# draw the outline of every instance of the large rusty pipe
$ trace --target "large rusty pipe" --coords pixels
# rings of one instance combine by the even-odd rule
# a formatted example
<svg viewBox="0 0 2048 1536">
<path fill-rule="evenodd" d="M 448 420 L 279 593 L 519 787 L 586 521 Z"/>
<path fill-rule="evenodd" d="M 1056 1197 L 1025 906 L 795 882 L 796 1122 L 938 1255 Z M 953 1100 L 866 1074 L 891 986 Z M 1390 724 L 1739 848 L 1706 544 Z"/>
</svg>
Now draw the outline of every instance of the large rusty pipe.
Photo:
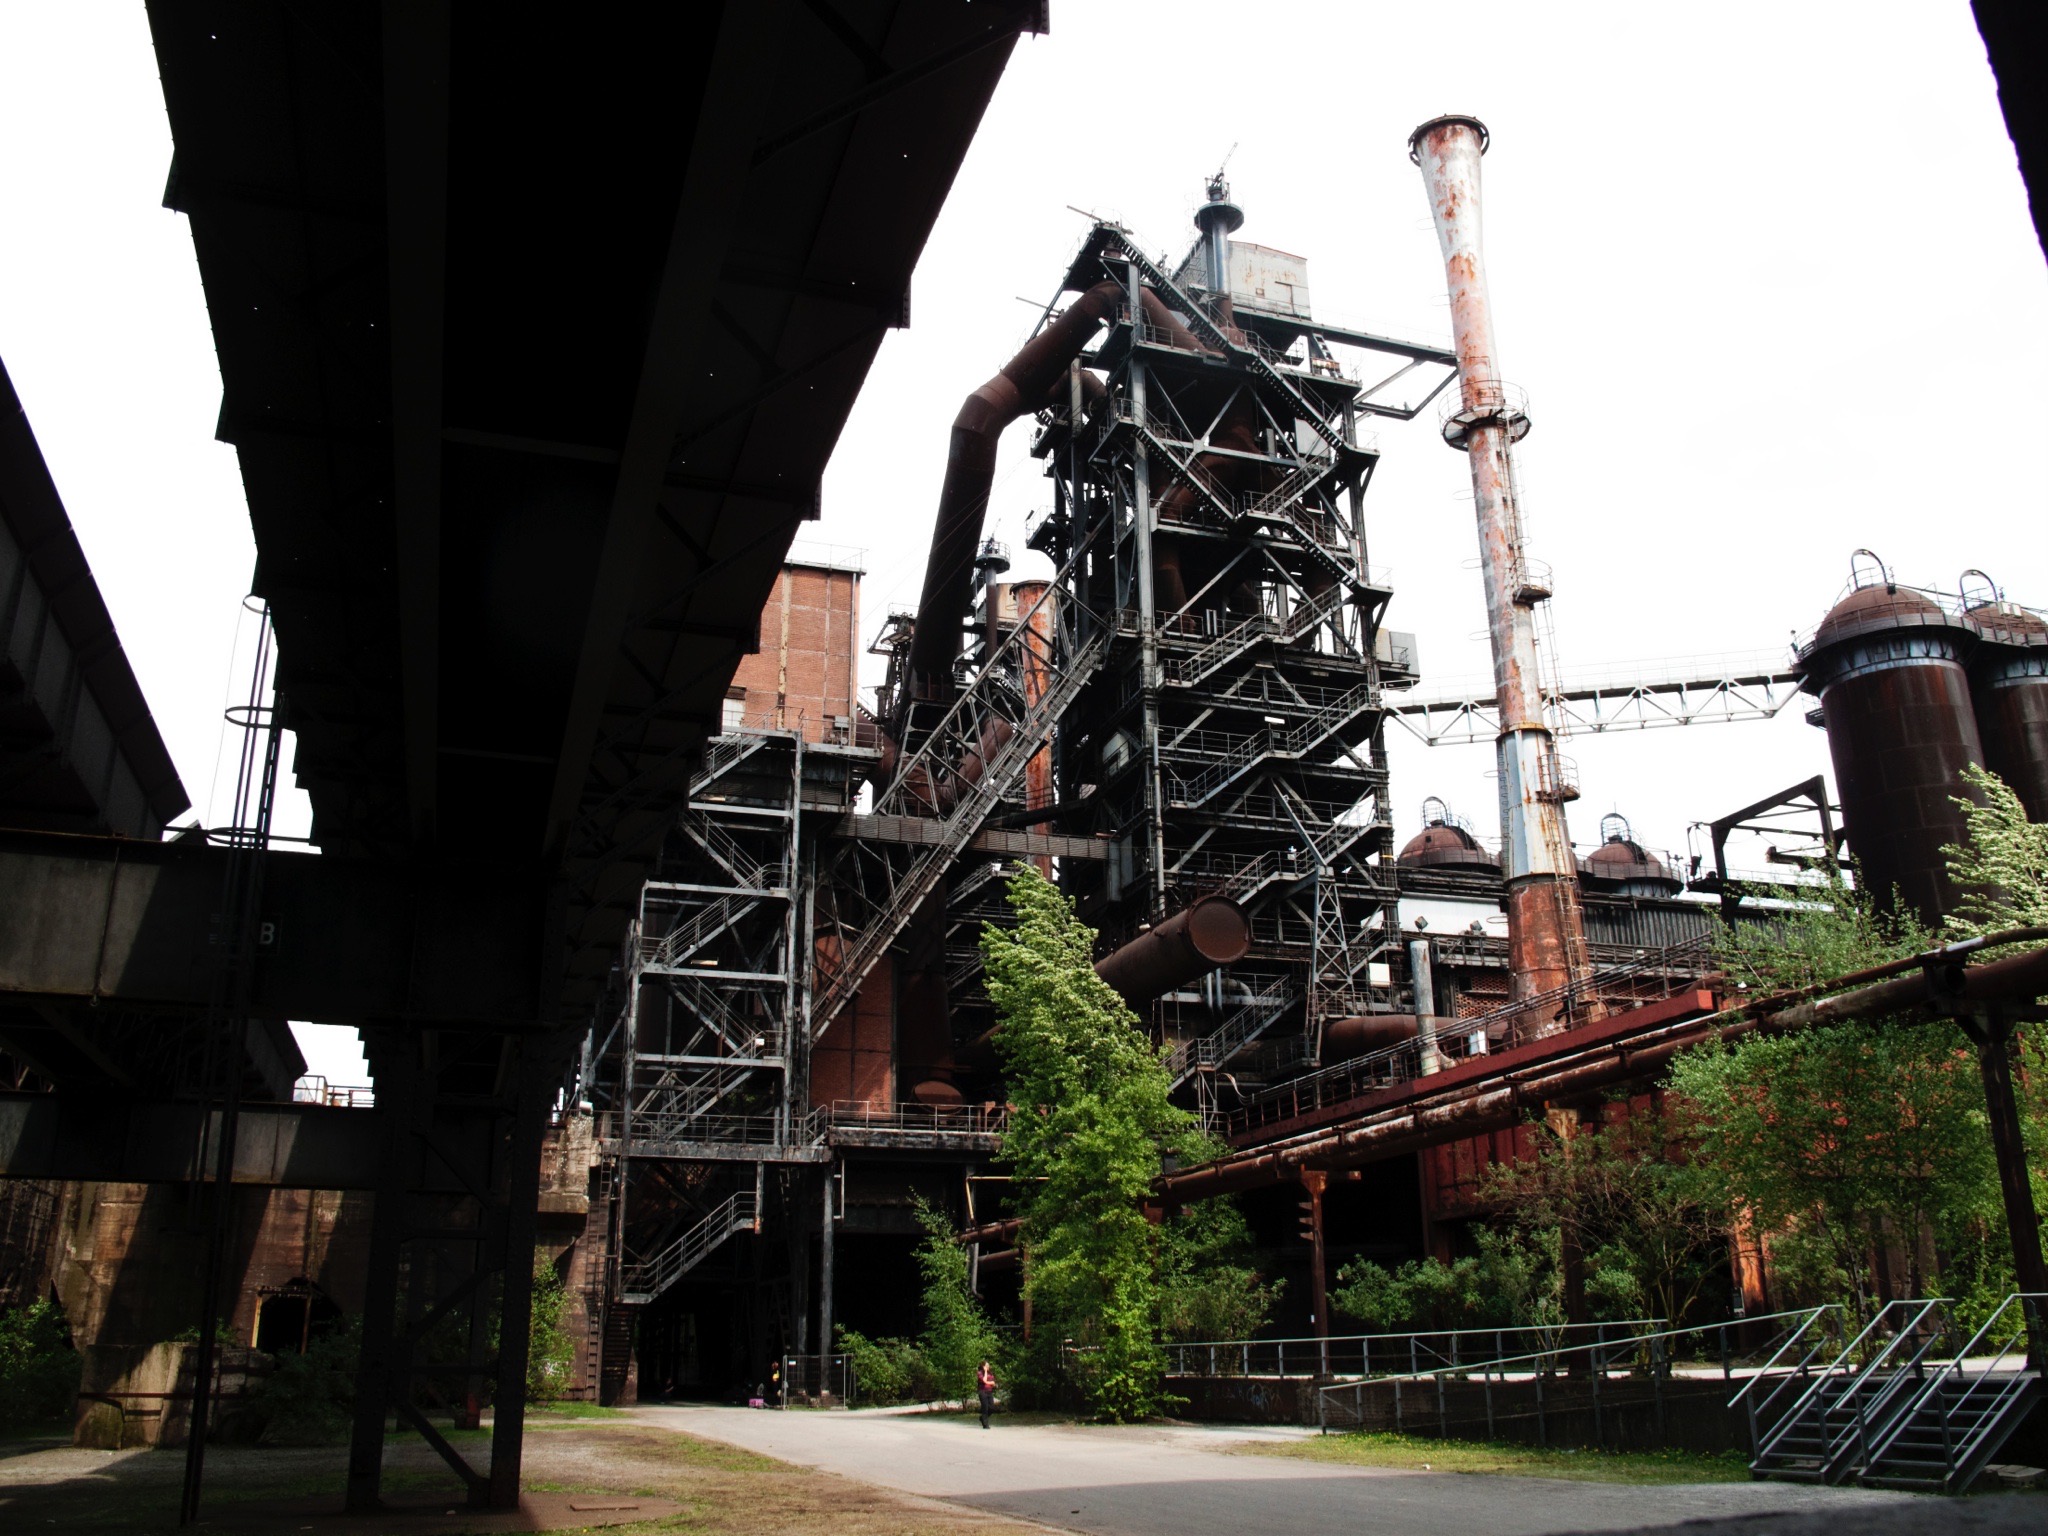
<svg viewBox="0 0 2048 1536">
<path fill-rule="evenodd" d="M 1350 1167 L 1405 1154 L 1452 1136 L 1511 1128 L 1548 1101 L 1611 1088 L 1661 1069 L 1678 1051 L 1715 1039 L 1732 1040 L 1753 1033 L 1785 1033 L 1810 1027 L 1976 1004 L 2030 1002 L 2048 992 L 2048 946 L 1966 969 L 1955 961 L 1965 951 L 1953 948 L 1900 963 L 1916 969 L 1833 996 L 1795 1001 L 1767 998 L 1705 1017 L 1673 1022 L 1564 1053 L 1502 1074 L 1419 1093 L 1378 1113 L 1366 1112 L 1348 1125 L 1307 1133 L 1257 1152 L 1232 1154 L 1208 1164 L 1162 1177 L 1156 1188 L 1169 1204 L 1182 1204 L 1224 1193 L 1291 1181 L 1300 1167 Z"/>
<path fill-rule="evenodd" d="M 1497 742 L 1505 887 L 1513 997 L 1525 997 L 1589 980 L 1573 858 L 1562 806 L 1562 778 L 1551 733 L 1545 724 L 1537 664 L 1532 582 L 1527 581 L 1510 445 L 1527 431 L 1527 417 L 1511 404 L 1501 379 L 1483 259 L 1480 162 L 1488 141 L 1485 127 L 1471 116 L 1445 116 L 1425 123 L 1410 136 L 1411 156 L 1423 172 L 1446 269 L 1460 382 L 1460 409 L 1445 423 L 1446 440 L 1466 451 L 1470 465 L 1501 730 Z"/>
<path fill-rule="evenodd" d="M 950 693 L 952 671 L 973 599 L 973 573 L 995 468 L 997 444 L 1003 429 L 1025 414 L 1066 401 L 1070 366 L 1125 298 L 1123 284 L 1107 280 L 1087 290 L 1033 338 L 992 378 L 968 395 L 952 426 L 948 459 L 908 661 L 909 698 L 942 699 Z M 1147 323 L 1167 333 L 1176 347 L 1202 351 L 1199 342 L 1148 289 L 1140 297 Z"/>
<path fill-rule="evenodd" d="M 1095 963 L 1096 974 L 1134 1007 L 1182 986 L 1219 967 L 1241 959 L 1250 946 L 1250 927 L 1242 908 L 1226 897 L 1206 896 Z"/>
</svg>

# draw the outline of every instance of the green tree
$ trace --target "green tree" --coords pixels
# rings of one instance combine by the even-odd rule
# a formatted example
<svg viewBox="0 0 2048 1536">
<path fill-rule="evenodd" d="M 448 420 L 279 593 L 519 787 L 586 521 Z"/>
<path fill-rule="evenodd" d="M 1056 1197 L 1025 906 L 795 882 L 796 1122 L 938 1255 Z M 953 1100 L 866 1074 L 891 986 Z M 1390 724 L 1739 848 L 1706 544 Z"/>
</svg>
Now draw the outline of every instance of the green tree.
<svg viewBox="0 0 2048 1536">
<path fill-rule="evenodd" d="M 1008 898 L 1018 922 L 1011 931 L 988 926 L 982 938 L 989 992 L 999 1022 L 995 1037 L 1013 1107 L 1002 1151 L 1023 1193 L 1021 1243 L 1028 1258 L 1027 1288 L 1040 1334 L 1073 1341 L 1072 1367 L 1095 1414 L 1109 1421 L 1126 1421 L 1151 1415 L 1161 1408 L 1165 1355 L 1157 1334 L 1162 1298 L 1158 1269 L 1160 1236 L 1144 1209 L 1165 1154 L 1194 1144 L 1194 1119 L 1169 1102 L 1170 1083 L 1161 1054 L 1141 1035 L 1135 1015 L 1092 970 L 1093 931 L 1076 919 L 1071 904 L 1029 864 L 1010 880 Z M 1030 1367 L 1044 1374 L 1042 1349 Z"/>
<path fill-rule="evenodd" d="M 564 1324 L 567 1299 L 566 1287 L 553 1262 L 538 1252 L 534 1257 L 527 1371 L 527 1393 L 530 1403 L 542 1404 L 555 1401 L 567 1387 L 574 1354 L 574 1340 Z"/>
<path fill-rule="evenodd" d="M 1587 1300 L 1594 1316 L 1612 1318 L 1652 1313 L 1678 1324 L 1719 1265 L 1718 1240 L 1727 1227 L 1727 1211 L 1714 1182 L 1700 1178 L 1690 1165 L 1694 1137 L 1687 1134 L 1688 1116 L 1676 1119 L 1634 1116 L 1610 1125 L 1584 1127 L 1567 1139 L 1544 1127 L 1537 1157 L 1493 1167 L 1482 1197 L 1526 1233 L 1553 1229 L 1576 1240 L 1585 1260 Z"/>
<path fill-rule="evenodd" d="M 923 1282 L 924 1327 L 918 1349 L 941 1398 L 964 1400 L 971 1397 L 978 1364 L 997 1355 L 999 1340 L 971 1290 L 967 1251 L 955 1240 L 953 1223 L 943 1209 L 919 1199 L 915 1212 L 926 1233 L 915 1254 Z"/>
<path fill-rule="evenodd" d="M 46 1299 L 22 1307 L 0 1310 L 0 1429 L 12 1429 L 53 1419 L 70 1408 L 80 1380 L 81 1358 L 72 1348 L 62 1310 Z"/>
<path fill-rule="evenodd" d="M 1446 1264 L 1432 1257 L 1406 1263 L 1391 1270 L 1365 1259 L 1341 1266 L 1330 1298 L 1335 1309 L 1359 1320 L 1372 1332 L 1438 1331 L 1556 1325 L 1564 1319 L 1557 1228 L 1474 1227 L 1477 1251 Z"/>
<path fill-rule="evenodd" d="M 1177 1342 L 1250 1338 L 1266 1326 L 1285 1282 L 1267 1282 L 1252 1262 L 1252 1234 L 1242 1214 L 1231 1199 L 1218 1198 L 1180 1209 L 1164 1222 L 1159 1233 L 1160 1326 L 1166 1337 Z M 1221 1151 L 1211 1147 L 1198 1155 L 1202 1160 Z"/>
<path fill-rule="evenodd" d="M 2018 795 L 1994 773 L 1972 764 L 1962 774 L 1971 795 L 1953 798 L 1966 817 L 1966 842 L 1944 848 L 1949 874 L 1961 894 L 1958 909 L 1944 918 L 1945 933 L 1958 937 L 1971 937 L 2020 927 L 2048 926 L 2048 824 L 2030 822 Z"/>
</svg>

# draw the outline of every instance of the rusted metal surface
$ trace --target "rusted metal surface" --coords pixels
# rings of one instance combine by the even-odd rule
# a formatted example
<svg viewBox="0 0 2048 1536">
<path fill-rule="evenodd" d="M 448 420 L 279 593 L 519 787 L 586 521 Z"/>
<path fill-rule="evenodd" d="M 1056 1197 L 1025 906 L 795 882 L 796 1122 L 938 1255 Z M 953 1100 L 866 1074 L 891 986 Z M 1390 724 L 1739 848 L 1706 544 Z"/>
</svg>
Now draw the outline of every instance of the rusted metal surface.
<svg viewBox="0 0 2048 1536">
<path fill-rule="evenodd" d="M 1897 901 L 1933 925 L 1954 906 L 1958 895 L 1948 878 L 1943 846 L 1966 840 L 1966 821 L 1956 800 L 1964 767 L 1984 761 L 1963 660 L 1976 636 L 1926 595 L 1885 580 L 1853 590 L 1828 613 L 1799 657 L 1803 687 L 1820 697 L 1848 843 L 1858 862 L 1860 879 L 1882 906 Z"/>
<path fill-rule="evenodd" d="M 2048 988 L 2048 946 L 1967 968 L 1961 958 L 1983 947 L 1975 943 L 1920 955 L 1867 973 L 1886 977 L 1829 997 L 1787 994 L 1700 1016 L 1672 1018 L 1680 999 L 1611 1017 L 1569 1037 L 1537 1040 L 1510 1054 L 1472 1060 L 1389 1093 L 1342 1122 L 1161 1177 L 1156 1188 L 1170 1205 L 1293 1179 L 1300 1167 L 1348 1168 L 1400 1155 L 1443 1140 L 1514 1125 L 1547 1102 L 1600 1091 L 1655 1075 L 1680 1051 L 1712 1039 L 1732 1040 L 1754 1033 L 1781 1033 L 1828 1024 L 2032 1000 Z M 2020 938 L 2041 938 L 2039 929 L 2015 931 Z"/>
<path fill-rule="evenodd" d="M 1136 1005 L 1192 981 L 1219 966 L 1240 960 L 1250 947 L 1251 927 L 1241 907 L 1226 897 L 1205 896 L 1096 963 L 1095 972 L 1128 1002 Z"/>
<path fill-rule="evenodd" d="M 1124 297 L 1122 285 L 1107 280 L 1088 290 L 1034 337 L 1000 372 L 969 395 L 953 423 L 948 460 L 909 658 L 909 695 L 936 699 L 948 693 L 964 621 L 973 601 L 973 573 L 982 535 L 987 499 L 993 479 L 997 442 L 1003 429 L 1020 417 L 1053 402 L 1054 393 L 1067 391 L 1069 366 Z"/>
<path fill-rule="evenodd" d="M 1417 1015 L 1386 1013 L 1359 1016 L 1334 1020 L 1324 1025 L 1323 1060 L 1332 1064 L 1416 1038 L 1419 1032 Z"/>
<path fill-rule="evenodd" d="M 1445 263 L 1459 373 L 1459 408 L 1445 420 L 1445 440 L 1467 452 L 1470 465 L 1500 726 L 1496 747 L 1501 779 L 1502 862 L 1507 891 L 1510 962 L 1516 996 L 1582 983 L 1588 970 L 1563 801 L 1568 795 L 1543 710 L 1533 605 L 1548 595 L 1546 587 L 1529 579 L 1517 504 L 1511 445 L 1528 431 L 1528 418 L 1501 377 L 1483 261 L 1480 160 L 1488 141 L 1485 127 L 1472 117 L 1448 116 L 1423 124 L 1411 138 L 1411 152 L 1424 177 Z"/>
<path fill-rule="evenodd" d="M 2016 605 L 1996 600 L 1969 607 L 1968 615 L 1983 636 L 1969 664 L 1975 716 L 1985 765 L 2015 790 L 2034 822 L 2048 821 L 2048 620 Z"/>
<path fill-rule="evenodd" d="M 1047 583 L 1035 581 L 1017 584 L 1016 601 L 1030 635 L 1023 653 L 1022 684 L 1027 706 L 1035 710 L 1050 686 L 1054 639 L 1053 607 L 1057 597 L 1047 591 Z M 1028 760 L 1025 769 L 1025 808 L 1031 812 L 1052 808 L 1057 798 L 1051 742 L 1047 743 Z M 1050 879 L 1054 871 L 1050 856 L 1040 856 L 1035 861 L 1041 873 Z"/>
</svg>

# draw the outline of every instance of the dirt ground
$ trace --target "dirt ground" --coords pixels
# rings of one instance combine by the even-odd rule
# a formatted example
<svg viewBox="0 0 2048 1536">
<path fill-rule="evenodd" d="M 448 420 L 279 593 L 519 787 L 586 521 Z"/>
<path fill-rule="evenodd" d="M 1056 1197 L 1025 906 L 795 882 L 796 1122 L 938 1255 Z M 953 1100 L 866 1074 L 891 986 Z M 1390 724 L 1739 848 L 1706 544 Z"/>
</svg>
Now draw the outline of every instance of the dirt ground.
<svg viewBox="0 0 2048 1536">
<path fill-rule="evenodd" d="M 454 1476 L 417 1437 L 395 1433 L 387 1440 L 385 1486 L 390 1502 L 405 1512 L 362 1521 L 340 1515 L 346 1447 L 209 1449 L 203 1527 L 221 1531 L 342 1536 L 389 1531 L 449 1536 L 459 1532 L 607 1527 L 623 1536 L 639 1532 L 689 1532 L 696 1536 L 754 1536 L 828 1529 L 839 1536 L 1042 1536 L 1045 1528 L 872 1486 L 672 1431 L 609 1419 L 550 1422 L 543 1416 L 531 1425 L 524 1461 L 524 1489 L 533 1496 L 523 1518 L 466 1514 Z M 86 1452 L 54 1438 L 0 1442 L 0 1531 L 174 1532 L 184 1456 L 178 1451 Z M 635 1496 L 664 1502 L 659 1519 L 633 1521 L 622 1512 L 572 1511 L 570 1505 L 629 1501 Z M 486 1456 L 485 1434 L 451 1436 L 479 1466 Z"/>
</svg>

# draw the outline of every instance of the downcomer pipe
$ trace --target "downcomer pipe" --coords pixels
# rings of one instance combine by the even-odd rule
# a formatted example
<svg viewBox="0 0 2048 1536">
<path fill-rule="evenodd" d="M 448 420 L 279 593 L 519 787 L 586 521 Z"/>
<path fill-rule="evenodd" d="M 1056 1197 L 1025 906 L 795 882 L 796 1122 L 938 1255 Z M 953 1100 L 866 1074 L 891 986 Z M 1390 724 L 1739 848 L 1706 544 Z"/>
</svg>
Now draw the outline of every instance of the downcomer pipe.
<svg viewBox="0 0 2048 1536">
<path fill-rule="evenodd" d="M 1105 280 L 1086 291 L 1021 349 L 999 373 L 968 395 L 953 423 L 947 465 L 908 660 L 908 701 L 950 699 L 953 665 L 960 652 L 964 625 L 973 601 L 975 560 L 983 533 L 986 505 L 994 474 L 997 444 L 1003 430 L 1020 417 L 1064 401 L 1069 387 L 1068 368 L 1126 296 L 1123 284 Z M 1139 295 L 1147 323 L 1170 334 L 1175 345 L 1201 350 L 1192 335 L 1148 288 Z M 1100 381 L 1083 372 L 1083 385 L 1094 397 L 1103 393 Z"/>
<path fill-rule="evenodd" d="M 1426 122 L 1410 136 L 1411 157 L 1422 170 L 1446 267 L 1461 396 L 1443 429 L 1447 442 L 1466 451 L 1470 465 L 1501 730 L 1497 740 L 1502 830 L 1502 866 L 1513 994 L 1517 999 L 1589 981 L 1576 876 L 1562 805 L 1564 786 L 1552 735 L 1545 723 L 1537 665 L 1533 603 L 1543 595 L 1526 577 L 1510 445 L 1528 431 L 1528 417 L 1511 401 L 1500 377 L 1483 260 L 1480 163 L 1489 136 L 1476 118 L 1452 114 Z"/>
</svg>

